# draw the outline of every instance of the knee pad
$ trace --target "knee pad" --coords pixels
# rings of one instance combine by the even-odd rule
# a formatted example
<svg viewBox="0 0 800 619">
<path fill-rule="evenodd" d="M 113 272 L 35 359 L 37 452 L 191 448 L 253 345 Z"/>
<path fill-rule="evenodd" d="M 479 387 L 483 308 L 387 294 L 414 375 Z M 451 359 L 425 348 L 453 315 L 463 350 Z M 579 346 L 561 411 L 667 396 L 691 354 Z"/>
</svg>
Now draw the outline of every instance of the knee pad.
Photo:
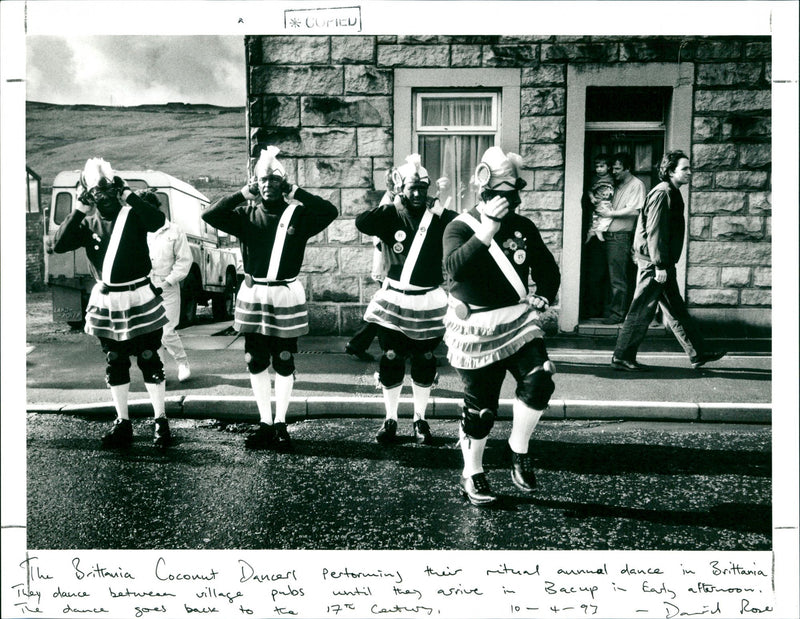
<svg viewBox="0 0 800 619">
<path fill-rule="evenodd" d="M 285 376 L 289 376 L 293 374 L 295 370 L 295 366 L 293 354 L 287 350 L 283 350 L 273 356 L 272 362 L 276 373 Z"/>
<path fill-rule="evenodd" d="M 258 374 L 266 370 L 270 364 L 268 356 L 257 354 L 255 355 L 249 352 L 245 354 L 245 360 L 249 373 L 254 374 Z"/>
<path fill-rule="evenodd" d="M 429 386 L 434 383 L 436 376 L 436 358 L 432 352 L 429 351 L 412 356 L 411 363 L 411 376 L 413 381 L 419 385 L 425 386 Z"/>
<path fill-rule="evenodd" d="M 487 437 L 494 423 L 495 417 L 494 411 L 488 409 L 484 409 L 477 411 L 464 407 L 462 409 L 461 428 L 465 435 L 470 438 L 477 439 L 482 439 Z"/>
<path fill-rule="evenodd" d="M 129 369 L 131 364 L 129 358 L 125 355 L 121 355 L 113 350 L 106 353 L 106 381 L 107 385 L 112 386 L 130 383 L 130 374 Z"/>
<path fill-rule="evenodd" d="M 390 388 L 394 387 L 402 383 L 405 372 L 405 359 L 394 351 L 390 349 L 384 352 L 379 363 L 379 373 L 380 383 L 384 386 Z"/>
<path fill-rule="evenodd" d="M 552 362 L 548 360 L 542 366 L 538 366 L 530 373 L 525 376 L 520 383 L 516 391 L 516 397 L 526 405 L 536 410 L 543 410 L 548 406 L 549 400 L 555 390 L 555 386 L 552 377 L 555 372 L 555 366 Z"/>
<path fill-rule="evenodd" d="M 157 351 L 152 349 L 146 349 L 137 354 L 137 364 L 142 372 L 144 383 L 158 383 L 163 382 L 165 378 L 163 368 L 163 364 Z"/>
</svg>

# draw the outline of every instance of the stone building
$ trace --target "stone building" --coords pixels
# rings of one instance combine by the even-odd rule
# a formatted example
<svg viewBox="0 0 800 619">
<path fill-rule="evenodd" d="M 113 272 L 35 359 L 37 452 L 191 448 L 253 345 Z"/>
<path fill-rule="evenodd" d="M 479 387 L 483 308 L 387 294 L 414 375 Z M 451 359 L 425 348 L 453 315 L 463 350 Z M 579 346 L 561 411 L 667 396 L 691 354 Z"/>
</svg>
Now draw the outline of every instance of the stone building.
<svg viewBox="0 0 800 619">
<path fill-rule="evenodd" d="M 587 328 L 580 315 L 582 242 L 585 222 L 581 201 L 596 153 L 626 151 L 634 157 L 636 174 L 649 187 L 658 180 L 654 169 L 665 149 L 681 149 L 691 154 L 694 176 L 684 195 L 687 205 L 687 242 L 678 277 L 693 314 L 709 329 L 730 335 L 768 335 L 771 322 L 771 45 L 769 37 L 357 36 L 247 36 L 248 146 L 252 162 L 265 144 L 280 146 L 287 169 L 300 185 L 324 196 L 340 207 L 340 217 L 309 245 L 304 273 L 314 334 L 345 334 L 355 329 L 376 286 L 370 279 L 371 243 L 354 228 L 354 216 L 383 195 L 385 171 L 409 153 L 420 152 L 431 176 L 448 175 L 459 190 L 455 205 L 460 211 L 475 204 L 469 177 L 481 152 L 492 143 L 523 155 L 527 185 L 520 210 L 535 221 L 562 268 L 562 285 L 553 323 L 564 333 Z"/>
</svg>

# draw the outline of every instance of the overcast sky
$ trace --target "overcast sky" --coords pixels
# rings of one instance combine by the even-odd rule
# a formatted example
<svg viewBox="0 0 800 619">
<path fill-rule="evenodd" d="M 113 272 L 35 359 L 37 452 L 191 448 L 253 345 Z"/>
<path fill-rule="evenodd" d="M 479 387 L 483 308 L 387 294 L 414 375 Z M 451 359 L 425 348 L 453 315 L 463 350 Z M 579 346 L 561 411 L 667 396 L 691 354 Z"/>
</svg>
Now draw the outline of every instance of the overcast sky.
<svg viewBox="0 0 800 619">
<path fill-rule="evenodd" d="M 201 103 L 234 107 L 244 106 L 246 100 L 244 39 L 240 36 L 126 36 L 118 35 L 73 37 L 27 36 L 27 100 L 60 104 L 86 104 L 128 106 L 144 104 L 162 104 L 170 102 Z"/>
</svg>

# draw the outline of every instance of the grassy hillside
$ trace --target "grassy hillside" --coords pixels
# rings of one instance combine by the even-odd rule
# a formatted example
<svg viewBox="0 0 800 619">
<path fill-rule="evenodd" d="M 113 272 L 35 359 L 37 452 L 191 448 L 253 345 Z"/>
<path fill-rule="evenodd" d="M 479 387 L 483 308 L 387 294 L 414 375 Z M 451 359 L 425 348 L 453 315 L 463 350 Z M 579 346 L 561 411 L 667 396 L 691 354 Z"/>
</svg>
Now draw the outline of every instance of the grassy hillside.
<svg viewBox="0 0 800 619">
<path fill-rule="evenodd" d="M 162 171 L 189 182 L 213 199 L 242 186 L 245 180 L 247 157 L 245 117 L 245 108 L 226 108 L 204 105 L 171 104 L 160 106 L 115 107 L 80 105 L 64 106 L 29 101 L 26 106 L 26 164 L 41 176 L 43 205 L 49 204 L 49 190 L 55 176 L 59 171 L 81 169 L 89 157 L 103 157 L 116 169 L 150 169 Z"/>
</svg>

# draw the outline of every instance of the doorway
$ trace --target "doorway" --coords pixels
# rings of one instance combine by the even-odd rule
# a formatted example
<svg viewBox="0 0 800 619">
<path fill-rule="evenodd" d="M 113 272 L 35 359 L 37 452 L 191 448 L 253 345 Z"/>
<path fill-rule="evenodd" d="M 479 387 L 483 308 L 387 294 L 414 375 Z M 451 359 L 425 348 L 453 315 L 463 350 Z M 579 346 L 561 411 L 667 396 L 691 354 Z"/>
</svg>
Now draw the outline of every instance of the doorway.
<svg viewBox="0 0 800 619">
<path fill-rule="evenodd" d="M 613 65 L 593 64 L 567 65 L 567 92 L 565 151 L 563 252 L 561 260 L 562 270 L 562 285 L 560 293 L 559 328 L 562 332 L 578 332 L 580 322 L 581 268 L 584 240 L 582 200 L 589 180 L 587 176 L 587 140 L 610 141 L 615 134 L 622 139 L 644 138 L 647 132 L 660 134 L 664 139 L 660 150 L 680 149 L 690 153 L 691 146 L 694 64 L 685 62 L 673 63 L 644 62 L 640 63 L 620 63 Z M 683 256 L 677 265 L 678 285 L 682 291 L 685 281 L 685 263 Z M 648 187 L 653 185 L 654 179 L 643 179 Z M 688 193 L 683 198 L 690 209 Z M 601 144 L 602 148 L 614 149 L 612 145 Z M 600 324 L 603 332 L 610 327 Z M 662 153 L 656 152 L 652 158 L 660 157 Z"/>
<path fill-rule="evenodd" d="M 586 241 L 587 233 L 591 225 L 593 206 L 588 198 L 588 189 L 595 174 L 595 160 L 601 154 L 613 161 L 614 154 L 627 153 L 632 161 L 632 174 L 644 182 L 647 193 L 658 181 L 658 166 L 664 151 L 664 130 L 637 129 L 635 121 L 628 124 L 620 122 L 614 131 L 587 129 L 584 150 L 584 178 L 587 184 L 582 200 L 582 216 L 581 237 L 584 241 L 581 257 L 580 302 L 580 324 L 596 322 L 604 317 L 604 310 L 609 298 L 609 284 L 606 264 L 601 242 L 596 238 Z M 628 265 L 627 276 L 628 284 L 625 305 L 629 306 L 634 291 L 636 270 L 632 259 Z"/>
</svg>

